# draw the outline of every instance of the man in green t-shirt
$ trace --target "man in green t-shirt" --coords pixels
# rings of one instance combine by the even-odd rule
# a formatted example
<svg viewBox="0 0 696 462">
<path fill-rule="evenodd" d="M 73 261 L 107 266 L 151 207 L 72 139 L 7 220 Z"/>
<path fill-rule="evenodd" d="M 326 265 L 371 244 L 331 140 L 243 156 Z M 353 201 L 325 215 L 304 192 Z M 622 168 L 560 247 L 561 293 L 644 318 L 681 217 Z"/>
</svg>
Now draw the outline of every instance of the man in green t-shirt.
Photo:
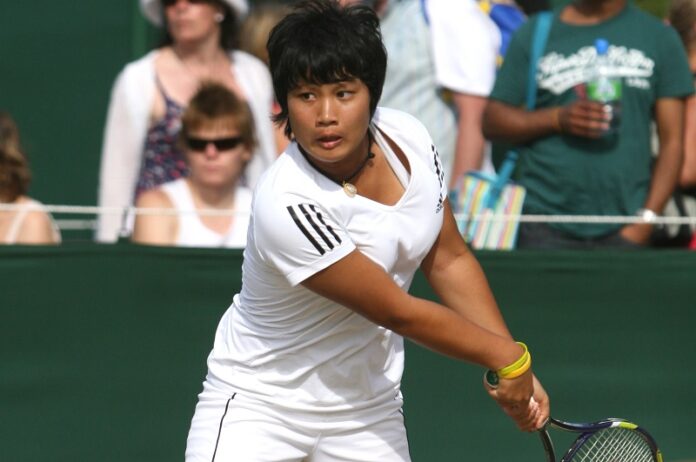
<svg viewBox="0 0 696 462">
<path fill-rule="evenodd" d="M 684 50 L 674 30 L 657 19 L 641 11 L 626 0 L 576 0 L 554 12 L 548 40 L 537 66 L 537 103 L 534 111 L 524 110 L 532 34 L 537 20 L 533 18 L 515 33 L 484 114 L 484 132 L 488 138 L 521 145 L 516 179 L 528 189 L 524 212 L 530 214 L 563 215 L 641 215 L 647 222 L 661 212 L 675 185 L 682 159 L 684 98 L 693 92 L 693 85 Z M 517 246 L 529 248 L 566 248 L 633 247 L 649 243 L 651 224 L 556 224 L 522 223 Z M 591 75 L 597 54 L 594 45 L 598 37 L 609 41 L 608 56 L 611 76 L 620 78 L 622 83 L 620 114 L 609 112 L 604 104 L 586 99 L 586 83 Z M 654 119 L 659 137 L 659 151 L 653 166 L 651 147 L 651 123 Z M 619 129 L 607 133 L 612 117 L 620 117 Z"/>
</svg>

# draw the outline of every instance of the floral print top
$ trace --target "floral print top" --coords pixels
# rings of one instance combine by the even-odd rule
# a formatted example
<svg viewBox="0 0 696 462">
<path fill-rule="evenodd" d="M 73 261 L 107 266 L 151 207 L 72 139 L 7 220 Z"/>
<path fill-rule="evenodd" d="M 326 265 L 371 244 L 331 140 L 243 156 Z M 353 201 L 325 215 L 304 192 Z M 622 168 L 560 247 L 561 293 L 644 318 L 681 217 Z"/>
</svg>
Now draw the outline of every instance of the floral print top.
<svg viewBox="0 0 696 462">
<path fill-rule="evenodd" d="M 182 150 L 179 145 L 179 135 L 181 128 L 181 117 L 185 108 L 169 97 L 158 79 L 156 78 L 157 87 L 161 93 L 166 105 L 164 117 L 158 121 L 149 128 L 145 142 L 141 166 L 136 189 L 135 198 L 144 191 L 158 186 L 163 183 L 171 181 L 187 176 L 189 171 Z"/>
</svg>

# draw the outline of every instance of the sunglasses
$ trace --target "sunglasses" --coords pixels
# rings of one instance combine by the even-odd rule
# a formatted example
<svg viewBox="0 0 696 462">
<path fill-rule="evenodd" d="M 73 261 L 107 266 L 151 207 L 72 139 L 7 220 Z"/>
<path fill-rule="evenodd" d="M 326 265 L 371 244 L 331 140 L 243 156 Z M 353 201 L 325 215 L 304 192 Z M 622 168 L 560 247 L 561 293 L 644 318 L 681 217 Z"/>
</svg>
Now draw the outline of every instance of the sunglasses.
<svg viewBox="0 0 696 462">
<path fill-rule="evenodd" d="M 189 148 L 194 151 L 205 151 L 205 150 L 209 144 L 213 144 L 217 151 L 223 151 L 235 149 L 238 146 L 243 143 L 243 138 L 238 136 L 236 137 L 214 139 L 209 139 L 189 137 L 186 138 L 186 142 Z"/>
<path fill-rule="evenodd" d="M 178 1 L 179 0 L 161 0 L 163 6 L 166 7 L 170 7 L 175 5 Z M 193 4 L 210 3 L 213 1 L 211 0 L 187 0 L 187 2 Z"/>
</svg>

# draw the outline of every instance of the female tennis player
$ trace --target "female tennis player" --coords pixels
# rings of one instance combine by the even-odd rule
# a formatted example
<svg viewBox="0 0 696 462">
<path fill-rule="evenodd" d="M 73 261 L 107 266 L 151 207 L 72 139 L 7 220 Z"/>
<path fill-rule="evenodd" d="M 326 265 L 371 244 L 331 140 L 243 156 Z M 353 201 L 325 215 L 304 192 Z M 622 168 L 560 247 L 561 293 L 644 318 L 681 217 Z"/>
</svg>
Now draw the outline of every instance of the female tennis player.
<svg viewBox="0 0 696 462">
<path fill-rule="evenodd" d="M 256 185 L 243 268 L 242 289 L 220 321 L 208 362 L 208 372 L 188 435 L 186 461 L 410 461 L 399 388 L 404 364 L 404 336 L 438 352 L 500 372 L 499 387 L 487 391 L 523 430 L 537 430 L 550 413 L 547 395 L 532 373 L 528 351 L 512 339 L 479 266 L 459 234 L 446 197 L 446 186 L 437 152 L 425 128 L 410 115 L 378 107 L 387 61 L 374 11 L 362 6 L 342 7 L 332 0 L 312 0 L 302 3 L 273 29 L 268 45 L 274 87 L 281 109 L 276 121 L 287 121 L 287 132 L 294 140 Z M 411 296 L 407 291 L 417 269 L 421 268 L 443 304 Z"/>
</svg>

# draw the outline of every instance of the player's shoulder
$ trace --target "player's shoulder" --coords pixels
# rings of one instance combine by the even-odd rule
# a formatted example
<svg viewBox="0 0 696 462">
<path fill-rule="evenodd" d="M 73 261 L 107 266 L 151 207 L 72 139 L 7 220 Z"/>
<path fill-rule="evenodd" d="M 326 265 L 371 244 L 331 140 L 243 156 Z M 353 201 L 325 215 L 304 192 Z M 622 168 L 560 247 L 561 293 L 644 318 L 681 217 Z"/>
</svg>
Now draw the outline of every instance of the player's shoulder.
<svg viewBox="0 0 696 462">
<path fill-rule="evenodd" d="M 411 152 L 417 155 L 429 155 L 433 142 L 432 138 L 426 127 L 415 117 L 405 112 L 389 108 L 385 108 L 379 107 L 373 118 L 373 123 L 378 129 L 384 133 L 406 153 Z"/>
<path fill-rule="evenodd" d="M 429 138 L 429 134 L 423 123 L 411 114 L 395 109 L 384 107 L 378 107 L 373 117 L 373 123 L 380 129 L 384 131 L 391 137 L 403 137 L 410 138 L 425 137 Z"/>
<path fill-rule="evenodd" d="M 254 191 L 254 198 L 252 206 L 255 215 L 264 215 L 268 212 L 276 214 L 279 209 L 284 209 L 290 204 L 308 201 L 320 196 L 318 188 L 306 169 L 300 165 L 300 155 L 296 152 L 295 143 L 291 143 L 287 150 L 277 158 L 275 162 L 263 173 Z"/>
</svg>

